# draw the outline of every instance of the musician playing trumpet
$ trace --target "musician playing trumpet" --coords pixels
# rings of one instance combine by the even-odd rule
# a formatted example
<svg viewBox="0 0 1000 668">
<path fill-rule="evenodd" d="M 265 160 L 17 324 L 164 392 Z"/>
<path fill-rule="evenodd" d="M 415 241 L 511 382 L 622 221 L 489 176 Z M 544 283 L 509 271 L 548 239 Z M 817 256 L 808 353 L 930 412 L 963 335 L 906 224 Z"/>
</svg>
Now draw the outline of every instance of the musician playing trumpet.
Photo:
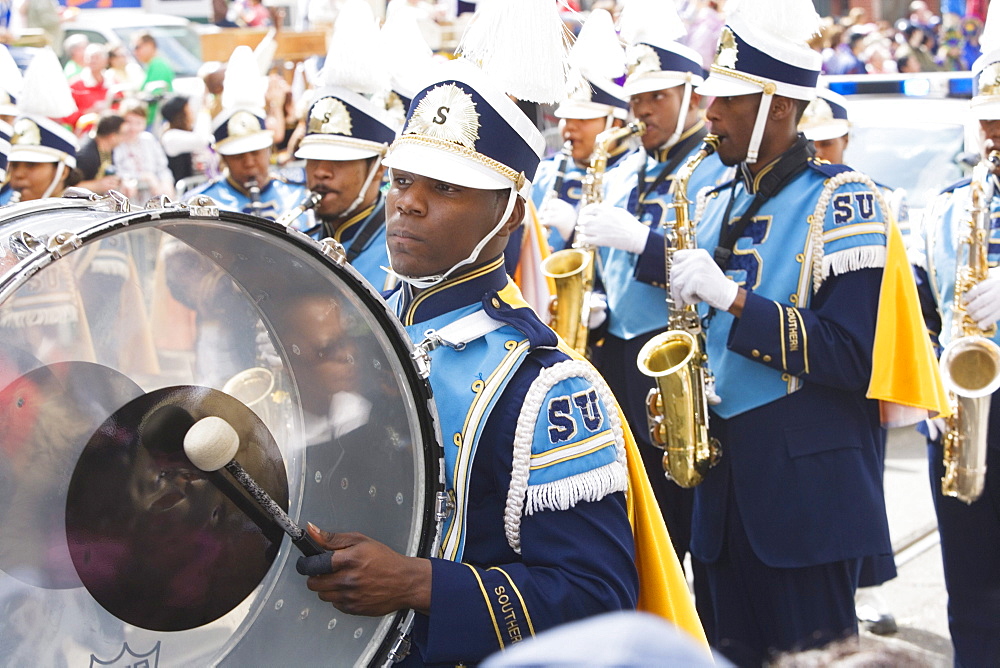
<svg viewBox="0 0 1000 668">
<path fill-rule="evenodd" d="M 973 66 L 977 87 L 971 102 L 971 118 L 977 120 L 983 162 L 974 170 L 972 179 L 964 179 L 944 190 L 928 208 L 913 239 L 916 275 L 928 329 L 943 348 L 959 339 L 955 324 L 964 320 L 982 331 L 987 341 L 1000 341 L 996 334 L 989 334 L 1000 318 L 1000 271 L 996 249 L 1000 203 L 994 153 L 1000 146 L 1000 43 L 983 44 L 984 55 Z M 980 494 L 974 501 L 960 489 L 945 490 L 945 457 L 951 422 L 938 419 L 926 423 L 931 488 L 936 511 L 948 601 L 948 618 L 956 665 L 969 666 L 995 665 L 1000 653 L 1000 507 L 997 502 L 1000 482 L 1000 405 L 993 392 L 978 400 L 988 404 L 985 435 L 966 431 L 954 434 L 962 439 L 961 448 L 983 448 L 978 460 L 985 458 L 985 473 L 978 471 Z M 969 267 L 962 259 L 969 255 L 970 222 L 980 215 L 985 228 L 982 241 L 985 246 L 986 276 L 962 294 L 955 295 L 957 274 Z M 980 202 L 974 205 L 973 193 L 978 189 Z M 987 20 L 997 20 L 993 12 Z"/>
<path fill-rule="evenodd" d="M 273 220 L 295 207 L 306 196 L 304 184 L 288 180 L 270 171 L 271 153 L 275 135 L 267 128 L 264 110 L 266 82 L 260 74 L 253 52 L 247 47 L 238 47 L 233 53 L 227 65 L 222 96 L 223 109 L 212 121 L 213 148 L 220 156 L 224 171 L 219 177 L 185 193 L 185 201 L 198 195 L 207 195 L 217 202 L 220 209 L 256 215 Z M 292 222 L 293 227 L 301 228 L 304 224 L 304 217 Z"/>
<path fill-rule="evenodd" d="M 688 552 L 692 493 L 666 479 L 662 462 L 664 451 L 653 444 L 647 430 L 646 396 L 656 382 L 639 371 L 636 361 L 640 350 L 646 342 L 668 328 L 665 282 L 664 237 L 675 217 L 669 192 L 673 176 L 701 144 L 707 132 L 700 108 L 701 97 L 692 89 L 704 76 L 699 55 L 677 42 L 663 40 L 659 27 L 656 34 L 644 35 L 638 32 L 627 50 L 628 75 L 623 85 L 636 119 L 646 124 L 641 150 L 631 154 L 606 173 L 604 203 L 586 205 L 579 214 L 577 242 L 598 247 L 604 273 L 598 272 L 607 294 L 606 328 L 602 328 L 603 344 L 592 359 L 618 397 L 636 437 L 644 464 L 680 559 Z M 715 156 L 704 160 L 688 184 L 691 202 L 700 188 L 716 184 L 725 169 Z M 590 325 L 598 328 L 606 314 L 594 308 Z M 695 565 L 696 598 L 705 598 L 700 589 L 702 580 Z M 638 22 L 660 26 L 661 21 L 632 17 Z M 599 338 L 597 332 L 591 331 L 591 342 Z M 675 11 L 671 18 L 681 26 Z M 629 33 L 625 23 L 622 34 Z"/>
<path fill-rule="evenodd" d="M 321 76 L 323 87 L 318 90 L 305 120 L 307 131 L 294 157 L 306 160 L 306 184 L 309 191 L 321 196 L 313 212 L 313 221 L 306 232 L 317 239 L 331 237 L 343 244 L 349 262 L 379 291 L 389 288 L 391 284 L 384 268 L 388 266 L 386 246 L 384 197 L 380 190 L 385 171 L 380 162 L 397 132 L 384 107 L 362 94 L 367 91 L 349 89 L 346 84 L 363 80 L 376 80 L 375 76 L 358 77 L 356 71 L 342 71 L 344 40 L 333 39 Z M 366 27 L 374 32 L 373 18 L 359 27 L 353 18 L 358 12 L 338 18 L 338 31 L 363 31 Z M 378 60 L 372 56 L 367 61 L 373 68 Z M 379 43 L 373 38 L 367 41 L 374 47 Z"/>
</svg>

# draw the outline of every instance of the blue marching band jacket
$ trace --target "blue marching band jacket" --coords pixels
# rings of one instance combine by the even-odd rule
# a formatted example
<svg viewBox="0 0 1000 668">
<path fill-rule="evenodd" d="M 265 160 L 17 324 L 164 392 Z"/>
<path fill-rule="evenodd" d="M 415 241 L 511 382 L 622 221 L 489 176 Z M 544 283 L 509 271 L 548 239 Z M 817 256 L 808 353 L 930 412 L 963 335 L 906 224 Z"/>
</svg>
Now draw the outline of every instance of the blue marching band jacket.
<svg viewBox="0 0 1000 668">
<path fill-rule="evenodd" d="M 605 202 L 628 210 L 651 229 L 645 248 L 639 255 L 618 249 L 600 249 L 603 266 L 602 278 L 608 301 L 608 333 L 627 341 L 644 333 L 666 329 L 667 322 L 664 238 L 667 226 L 675 220 L 671 197 L 668 193 L 674 174 L 698 148 L 705 133 L 703 122 L 687 130 L 677 143 L 668 150 L 649 155 L 644 150 L 632 153 L 607 173 Z M 717 186 L 727 169 L 714 155 L 701 163 L 689 182 L 688 191 L 692 204 L 689 216 L 694 214 L 695 195 L 704 189 Z M 643 173 L 642 194 L 640 203 L 639 178 Z M 669 168 L 670 172 L 664 176 L 663 171 Z"/>
<path fill-rule="evenodd" d="M 454 507 L 443 528 L 440 552 L 433 560 L 431 616 L 416 615 L 413 638 L 423 663 L 475 661 L 556 624 L 609 610 L 635 607 L 638 588 L 634 549 L 623 493 L 627 482 L 622 426 L 608 389 L 593 367 L 556 349 L 557 338 L 529 308 L 513 308 L 503 298 L 509 282 L 500 257 L 465 276 L 450 280 L 414 296 L 404 284 L 387 299 L 415 343 L 428 338 L 449 341 L 432 349 L 430 381 L 438 409 L 445 455 L 446 487 Z M 582 558 L 582 549 L 601 558 Z"/>
<path fill-rule="evenodd" d="M 390 289 L 395 284 L 385 269 L 389 264 L 386 242 L 385 217 L 385 195 L 380 193 L 375 202 L 339 225 L 334 229 L 322 222 L 314 223 L 305 230 L 316 240 L 331 236 L 343 245 L 349 262 L 378 292 Z"/>
<path fill-rule="evenodd" d="M 249 191 L 241 184 L 235 183 L 227 173 L 194 189 L 184 196 L 188 199 L 200 195 L 207 195 L 217 203 L 220 209 L 254 215 L 273 220 L 277 219 L 300 204 L 307 197 L 306 189 L 303 183 L 288 181 L 272 174 L 269 181 L 260 188 L 257 207 L 255 207 Z M 290 226 L 301 231 L 307 230 L 309 218 L 303 214 Z"/>
<path fill-rule="evenodd" d="M 801 567 L 891 552 L 882 486 L 881 427 L 877 400 L 867 399 L 887 231 L 881 198 L 871 180 L 844 167 L 802 158 L 801 141 L 793 149 L 753 177 L 744 165 L 734 181 L 719 187 L 705 201 L 698 229 L 698 245 L 714 252 L 721 228 L 737 221 L 769 179 L 782 178 L 736 240 L 725 273 L 749 292 L 740 319 L 722 311 L 708 314 L 707 353 L 721 403 L 711 408 L 710 430 L 721 440 L 723 455 L 719 464 L 696 490 L 691 552 L 702 561 L 713 562 L 721 555 L 729 499 L 737 504 L 755 554 L 770 567 Z M 805 164 L 792 170 L 781 160 L 797 150 Z"/>
</svg>

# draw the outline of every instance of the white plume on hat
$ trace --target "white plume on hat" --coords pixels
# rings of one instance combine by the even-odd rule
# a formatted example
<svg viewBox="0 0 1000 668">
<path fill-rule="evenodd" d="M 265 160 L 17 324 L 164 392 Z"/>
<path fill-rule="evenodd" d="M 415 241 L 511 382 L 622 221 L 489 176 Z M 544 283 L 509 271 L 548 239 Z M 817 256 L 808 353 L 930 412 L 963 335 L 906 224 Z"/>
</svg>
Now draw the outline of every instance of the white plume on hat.
<svg viewBox="0 0 1000 668">
<path fill-rule="evenodd" d="M 23 114 L 31 114 L 56 119 L 65 117 L 75 112 L 77 107 L 73 99 L 69 85 L 57 56 L 53 50 L 46 48 L 37 53 L 26 68 L 24 78 L 24 90 L 18 102 L 19 111 Z"/>
<path fill-rule="evenodd" d="M 520 99 L 542 103 L 554 103 L 568 96 L 568 52 L 571 41 L 571 35 L 560 18 L 557 4 L 551 0 L 491 0 L 481 2 L 459 45 L 457 52 L 477 65 L 508 94 Z M 509 26 L 518 26 L 516 31 L 509 30 Z"/>
<path fill-rule="evenodd" d="M 994 12 L 987 10 L 987 14 L 983 30 L 979 40 L 982 53 L 985 55 L 1000 49 L 1000 11 Z M 998 18 L 992 18 L 994 14 L 998 14 Z"/>
<path fill-rule="evenodd" d="M 340 86 L 361 94 L 370 95 L 389 88 L 388 70 L 383 51 L 378 48 L 381 43 L 378 25 L 370 5 L 364 0 L 348 0 L 341 8 L 333 28 L 326 61 L 320 75 L 321 86 Z"/>
<path fill-rule="evenodd" d="M 676 41 L 687 34 L 687 29 L 680 17 L 673 0 L 626 0 L 619 18 L 619 26 L 621 37 L 628 44 L 645 42 L 661 46 L 668 42 Z M 735 4 L 737 0 L 730 0 L 730 4 Z"/>
<path fill-rule="evenodd" d="M 265 103 L 267 80 L 261 73 L 256 57 L 248 45 L 240 45 L 234 50 L 227 64 L 223 82 L 223 91 L 221 97 L 221 103 L 224 110 L 244 109 L 263 110 Z"/>
<path fill-rule="evenodd" d="M 380 31 L 382 49 L 388 56 L 388 67 L 392 88 L 409 99 L 423 88 L 423 82 L 427 77 L 427 69 L 433 65 L 433 51 L 424 38 L 414 14 L 410 12 L 394 12 L 388 16 Z"/>
<path fill-rule="evenodd" d="M 269 72 L 278 48 L 277 35 L 277 30 L 272 26 L 258 44 L 253 50 L 258 64 L 259 71 L 262 76 L 267 76 Z"/>
<path fill-rule="evenodd" d="M 768 52 L 772 49 L 776 49 L 779 55 L 787 50 L 789 43 L 797 44 L 806 42 L 820 31 L 821 20 L 811 0 L 786 0 L 780 3 L 773 0 L 729 0 L 726 5 L 727 24 L 733 27 L 742 38 L 749 39 L 757 48 Z"/>
<path fill-rule="evenodd" d="M 608 79 L 615 79 L 625 73 L 625 56 L 622 43 L 615 30 L 613 18 L 605 9 L 594 9 L 586 20 L 569 52 L 569 60 L 572 67 L 587 75 Z"/>
<path fill-rule="evenodd" d="M 0 89 L 15 97 L 20 97 L 23 87 L 23 79 L 22 74 L 5 44 L 0 44 Z"/>
</svg>

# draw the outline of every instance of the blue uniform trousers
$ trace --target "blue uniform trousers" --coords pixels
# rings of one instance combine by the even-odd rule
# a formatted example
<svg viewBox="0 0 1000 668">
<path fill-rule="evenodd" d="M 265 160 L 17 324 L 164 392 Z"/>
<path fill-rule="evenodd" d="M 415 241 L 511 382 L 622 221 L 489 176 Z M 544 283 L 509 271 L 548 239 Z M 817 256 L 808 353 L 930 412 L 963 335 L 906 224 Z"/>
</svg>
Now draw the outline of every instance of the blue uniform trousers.
<svg viewBox="0 0 1000 668">
<path fill-rule="evenodd" d="M 948 618 L 955 656 L 955 665 L 964 668 L 974 668 L 1000 665 L 1000 448 L 988 449 L 986 486 L 981 497 L 970 505 L 941 493 L 941 478 L 944 472 L 941 447 L 932 443 L 928 448 L 931 489 L 937 515 L 945 580 L 948 592 Z M 1000 411 L 993 409 L 990 416 L 990 433 L 1000 433 L 993 428 Z"/>
<path fill-rule="evenodd" d="M 861 559 L 851 559 L 813 566 L 794 568 L 775 568 L 767 566 L 758 558 L 748 540 L 737 505 L 732 498 L 733 489 L 730 483 L 728 490 L 727 542 L 719 559 L 714 563 L 705 565 L 707 588 L 715 604 L 711 611 L 714 617 L 709 623 L 702 617 L 706 630 L 720 626 L 729 630 L 724 637 L 713 631 L 708 640 L 714 649 L 738 666 L 758 668 L 779 653 L 817 648 L 858 632 L 854 596 Z"/>
</svg>

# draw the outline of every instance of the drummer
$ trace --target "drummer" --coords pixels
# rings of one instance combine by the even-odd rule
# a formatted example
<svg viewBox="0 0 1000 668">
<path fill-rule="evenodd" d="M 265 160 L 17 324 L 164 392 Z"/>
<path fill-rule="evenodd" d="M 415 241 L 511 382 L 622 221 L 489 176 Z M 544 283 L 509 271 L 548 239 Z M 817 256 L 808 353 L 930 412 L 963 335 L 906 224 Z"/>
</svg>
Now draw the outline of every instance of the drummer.
<svg viewBox="0 0 1000 668">
<path fill-rule="evenodd" d="M 411 608 L 417 612 L 408 663 L 471 663 L 554 625 L 611 610 L 636 608 L 640 583 L 625 493 L 630 484 L 625 464 L 628 431 L 604 382 L 589 364 L 557 349 L 560 341 L 527 306 L 504 270 L 504 245 L 524 215 L 526 200 L 544 143 L 535 126 L 500 89 L 466 59 L 442 65 L 435 82 L 415 96 L 403 134 L 392 144 L 387 159 L 390 187 L 385 200 L 390 267 L 403 283 L 388 300 L 416 342 L 432 329 L 447 342 L 432 349 L 430 381 L 437 405 L 444 444 L 447 495 L 455 502 L 442 530 L 443 547 L 430 559 L 403 556 L 359 533 L 329 533 L 310 526 L 311 535 L 334 554 L 309 559 L 334 573 L 310 577 L 307 586 L 339 609 L 352 614 L 381 615 Z M 656 596 L 693 611 L 686 585 L 681 581 L 677 589 Z M 681 572 L 667 540 L 656 561 Z M 690 631 L 702 633 L 692 612 Z"/>
<path fill-rule="evenodd" d="M 379 61 L 375 53 L 369 58 L 350 58 L 338 51 L 352 42 L 343 35 L 344 31 L 356 33 L 353 37 L 360 37 L 366 28 L 370 31 L 369 45 L 378 47 L 378 34 L 370 7 L 364 0 L 357 0 L 341 9 L 321 77 L 324 87 L 318 90 L 306 118 L 306 133 L 294 157 L 306 160 L 305 170 L 308 190 L 323 196 L 313 211 L 317 220 L 308 233 L 316 239 L 332 237 L 344 245 L 348 260 L 379 292 L 388 287 L 384 200 L 381 188 L 385 171 L 380 161 L 397 133 L 386 111 L 364 95 L 378 92 L 372 87 L 366 88 L 360 84 L 379 80 L 376 71 L 367 76 L 358 72 L 356 64 L 360 61 L 373 65 Z M 344 71 L 343 62 L 351 63 L 350 71 Z"/>
<path fill-rule="evenodd" d="M 220 156 L 225 169 L 219 177 L 184 194 L 185 201 L 202 194 L 209 196 L 224 210 L 252 214 L 273 220 L 297 206 L 306 196 L 304 184 L 288 181 L 270 171 L 273 134 L 266 126 L 265 105 L 266 79 L 261 76 L 254 54 L 249 47 L 242 46 L 235 49 L 227 65 L 222 96 L 223 110 L 213 120 L 213 148 Z"/>
</svg>

